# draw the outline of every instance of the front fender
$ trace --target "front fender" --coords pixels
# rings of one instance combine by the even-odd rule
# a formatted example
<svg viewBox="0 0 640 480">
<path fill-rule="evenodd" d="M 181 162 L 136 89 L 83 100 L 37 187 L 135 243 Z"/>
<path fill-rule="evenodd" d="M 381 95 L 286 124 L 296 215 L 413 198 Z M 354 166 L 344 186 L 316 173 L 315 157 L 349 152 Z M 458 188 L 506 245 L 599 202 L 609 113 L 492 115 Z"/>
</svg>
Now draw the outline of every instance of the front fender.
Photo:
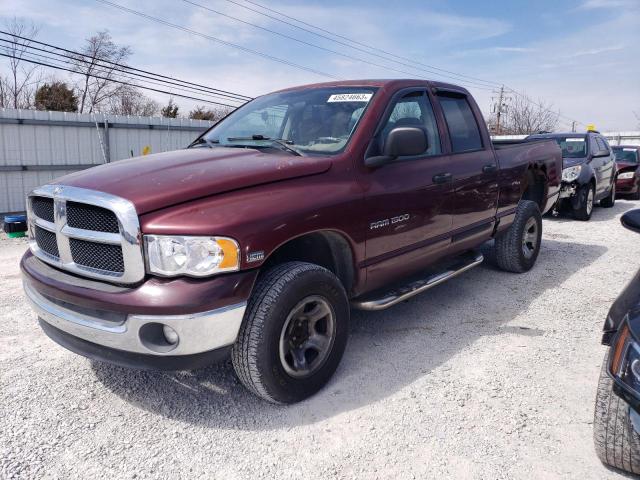
<svg viewBox="0 0 640 480">
<path fill-rule="evenodd" d="M 597 192 L 597 186 L 596 181 L 597 183 L 595 172 L 592 166 L 588 163 L 581 164 L 581 170 L 580 174 L 578 178 L 575 182 L 580 186 L 586 185 L 593 181 Z"/>
<path fill-rule="evenodd" d="M 640 317 L 640 269 L 626 286 L 614 302 L 609 311 L 603 327 L 603 332 L 602 343 L 606 345 L 610 345 L 612 339 L 627 315 L 631 317 Z"/>
</svg>

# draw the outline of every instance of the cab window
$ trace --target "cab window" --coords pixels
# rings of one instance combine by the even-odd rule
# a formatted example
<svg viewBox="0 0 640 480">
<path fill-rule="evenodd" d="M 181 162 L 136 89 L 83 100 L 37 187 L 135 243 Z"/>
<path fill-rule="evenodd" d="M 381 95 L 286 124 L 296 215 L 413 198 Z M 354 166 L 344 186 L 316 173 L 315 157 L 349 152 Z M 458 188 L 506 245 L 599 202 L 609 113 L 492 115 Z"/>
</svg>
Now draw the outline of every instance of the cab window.
<svg viewBox="0 0 640 480">
<path fill-rule="evenodd" d="M 478 150 L 482 148 L 482 140 L 479 127 L 466 96 L 445 93 L 439 95 L 439 99 L 445 118 L 448 128 L 451 140 L 453 153 L 458 153 L 468 151 Z"/>
<path fill-rule="evenodd" d="M 440 140 L 435 117 L 431 104 L 429 100 L 424 92 L 413 92 L 400 98 L 395 104 L 391 113 L 382 130 L 380 139 L 384 142 L 388 134 L 393 128 L 400 127 L 419 127 L 423 129 L 427 135 L 428 147 L 423 156 L 437 155 L 441 153 L 441 149 Z"/>
</svg>

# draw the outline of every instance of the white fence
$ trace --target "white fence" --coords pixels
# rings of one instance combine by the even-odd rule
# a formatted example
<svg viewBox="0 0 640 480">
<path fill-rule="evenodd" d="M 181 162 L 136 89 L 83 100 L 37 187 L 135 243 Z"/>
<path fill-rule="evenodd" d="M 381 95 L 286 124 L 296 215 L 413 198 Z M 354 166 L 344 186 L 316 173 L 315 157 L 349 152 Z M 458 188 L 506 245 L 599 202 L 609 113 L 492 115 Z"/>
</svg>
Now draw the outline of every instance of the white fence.
<svg viewBox="0 0 640 480">
<path fill-rule="evenodd" d="M 187 145 L 200 133 L 210 126 L 211 122 L 199 120 L 83 114 L 26 110 L 0 109 L 0 213 L 25 211 L 25 195 L 34 188 L 62 175 L 101 164 L 141 155 L 146 152 L 155 153 L 183 148 Z"/>
</svg>

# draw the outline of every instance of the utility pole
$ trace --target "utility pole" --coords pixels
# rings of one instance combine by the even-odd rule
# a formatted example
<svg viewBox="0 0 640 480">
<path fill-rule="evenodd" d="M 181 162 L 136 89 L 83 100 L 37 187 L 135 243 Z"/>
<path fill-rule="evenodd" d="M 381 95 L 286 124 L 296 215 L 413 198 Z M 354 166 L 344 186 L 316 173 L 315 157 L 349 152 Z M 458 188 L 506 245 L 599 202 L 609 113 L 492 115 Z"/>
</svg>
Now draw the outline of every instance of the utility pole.
<svg viewBox="0 0 640 480">
<path fill-rule="evenodd" d="M 507 101 L 510 100 L 510 97 L 506 97 L 504 93 L 504 86 L 503 84 L 498 92 L 492 92 L 498 95 L 497 100 L 496 97 L 492 97 L 492 101 L 495 102 L 493 106 L 493 112 L 496 116 L 495 134 L 499 136 L 502 132 L 501 123 L 502 114 L 506 111 L 507 107 Z"/>
<path fill-rule="evenodd" d="M 576 121 L 572 121 L 572 132 L 576 132 Z"/>
</svg>

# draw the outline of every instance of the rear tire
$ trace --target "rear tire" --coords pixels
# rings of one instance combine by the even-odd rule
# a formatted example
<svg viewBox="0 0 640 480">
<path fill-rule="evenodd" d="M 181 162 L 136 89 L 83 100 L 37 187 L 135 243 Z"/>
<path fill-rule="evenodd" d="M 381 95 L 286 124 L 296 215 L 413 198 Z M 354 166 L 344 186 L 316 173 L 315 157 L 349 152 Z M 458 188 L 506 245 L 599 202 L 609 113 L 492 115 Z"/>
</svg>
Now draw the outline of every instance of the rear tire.
<svg viewBox="0 0 640 480">
<path fill-rule="evenodd" d="M 640 185 L 639 185 L 636 192 L 631 194 L 630 197 L 631 200 L 640 200 Z"/>
<path fill-rule="evenodd" d="M 238 337 L 232 349 L 232 361 L 236 374 L 245 387 L 258 396 L 270 402 L 283 404 L 301 401 L 319 391 L 329 380 L 335 371 L 343 355 L 347 341 L 350 310 L 345 289 L 335 275 L 326 269 L 317 265 L 303 262 L 288 262 L 269 269 L 258 281 L 248 304 Z"/>
<path fill-rule="evenodd" d="M 509 229 L 496 238 L 494 246 L 496 262 L 502 270 L 518 273 L 522 273 L 531 269 L 535 263 L 539 253 L 542 231 L 542 220 L 539 208 L 535 202 L 527 200 L 521 200 L 518 205 L 514 221 Z"/>
<path fill-rule="evenodd" d="M 580 188 L 577 195 L 579 195 L 578 202 L 578 208 L 573 208 L 573 215 L 576 220 L 587 221 L 591 218 L 594 206 L 595 196 L 595 188 L 591 183 Z"/>
<path fill-rule="evenodd" d="M 600 201 L 600 205 L 605 208 L 611 208 L 615 205 L 616 195 L 616 189 L 615 180 L 614 182 L 611 186 L 611 189 L 609 195 Z"/>
<path fill-rule="evenodd" d="M 594 442 L 597 455 L 603 463 L 612 467 L 636 474 L 640 473 L 640 438 L 632 426 L 629 414 L 629 405 L 613 392 L 613 382 L 606 371 L 609 357 L 607 352 L 604 357 L 599 379 L 594 412 Z"/>
</svg>

